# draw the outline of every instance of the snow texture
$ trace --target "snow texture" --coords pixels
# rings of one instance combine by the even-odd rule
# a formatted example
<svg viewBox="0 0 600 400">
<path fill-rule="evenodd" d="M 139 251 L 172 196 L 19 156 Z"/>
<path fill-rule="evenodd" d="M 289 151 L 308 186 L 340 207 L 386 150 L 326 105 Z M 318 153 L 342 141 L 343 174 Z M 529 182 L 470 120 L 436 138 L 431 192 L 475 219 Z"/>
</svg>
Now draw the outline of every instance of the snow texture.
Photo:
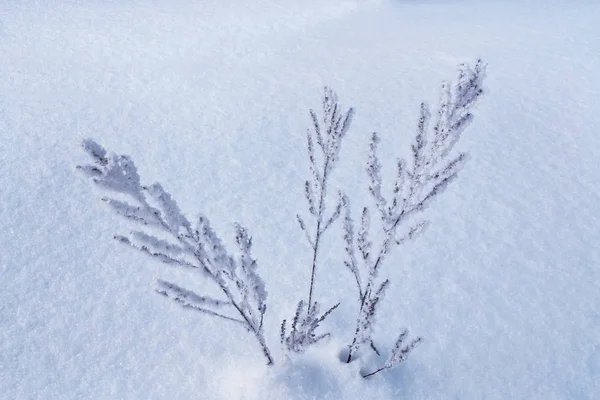
<svg viewBox="0 0 600 400">
<path fill-rule="evenodd" d="M 0 397 L 8 399 L 447 399 L 600 399 L 600 218 L 600 154 L 599 5 L 597 1 L 532 0 L 458 1 L 369 0 L 256 0 L 155 0 L 107 1 L 9 0 L 0 2 L 0 225 L 0 282 Z M 364 167 L 373 133 L 378 131 L 383 197 L 392 199 L 398 158 L 408 160 L 420 103 L 439 104 L 439 83 L 455 76 L 456 66 L 480 57 L 487 62 L 486 94 L 471 125 L 454 150 L 471 156 L 457 179 L 422 215 L 432 223 L 422 235 L 391 252 L 380 277 L 391 281 L 373 336 L 381 357 L 366 348 L 360 361 L 344 364 L 356 321 L 358 290 L 354 274 L 343 265 L 345 210 L 323 238 L 316 294 L 321 305 L 342 304 L 324 321 L 333 337 L 287 359 L 278 347 L 282 319 L 291 317 L 300 299 L 306 300 L 310 278 L 308 245 L 293 216 L 306 209 L 306 127 L 312 123 L 308 110 L 318 108 L 323 86 L 334 87 L 342 103 L 357 108 L 333 173 L 328 208 L 331 213 L 338 203 L 337 189 L 343 188 L 353 207 L 355 242 L 361 235 L 362 207 L 369 206 L 371 231 L 362 248 L 375 257 L 380 210 L 374 208 Z M 133 157 L 141 178 L 161 182 L 185 217 L 205 213 L 241 272 L 236 222 L 253 233 L 251 260 L 256 260 L 270 301 L 262 327 L 277 368 L 268 368 L 255 340 L 236 323 L 205 315 L 152 294 L 154 289 L 216 313 L 229 308 L 218 286 L 193 270 L 156 262 L 111 240 L 117 231 L 137 246 L 157 247 L 172 258 L 191 260 L 155 224 L 141 225 L 134 218 L 149 218 L 127 195 L 98 188 L 91 195 L 89 183 L 79 177 L 73 166 L 91 164 L 78 145 L 90 136 L 110 150 Z M 398 367 L 361 380 L 399 354 L 392 351 L 404 327 L 411 328 L 400 349 L 418 335 L 425 339 Z M 160 188 L 143 193 L 155 209 Z M 127 159 L 114 159 L 114 166 L 128 166 Z M 189 219 L 192 225 L 206 226 L 206 220 Z M 101 160 L 110 155 L 94 150 Z M 93 200 L 110 196 L 115 202 Z"/>
</svg>

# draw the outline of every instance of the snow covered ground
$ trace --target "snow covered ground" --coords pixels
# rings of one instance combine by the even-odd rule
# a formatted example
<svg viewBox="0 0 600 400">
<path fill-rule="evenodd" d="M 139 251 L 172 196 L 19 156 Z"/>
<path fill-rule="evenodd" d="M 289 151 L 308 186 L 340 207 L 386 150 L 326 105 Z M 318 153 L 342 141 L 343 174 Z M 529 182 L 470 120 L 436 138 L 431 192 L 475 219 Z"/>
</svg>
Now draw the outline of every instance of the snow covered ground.
<svg viewBox="0 0 600 400">
<path fill-rule="evenodd" d="M 600 111 L 600 5 L 595 1 L 559 1 L 257 0 L 185 0 L 79 1 L 5 0 L 0 3 L 0 309 L 0 398 L 7 399 L 398 399 L 600 399 Z M 391 174 L 395 155 L 407 153 L 421 100 L 436 103 L 440 81 L 453 78 L 458 64 L 479 57 L 488 62 L 488 91 L 460 145 L 472 158 L 453 186 L 426 213 L 433 224 L 424 236 L 395 252 L 385 267 L 393 285 L 384 303 L 376 338 L 388 347 L 403 326 L 426 340 L 398 369 L 364 380 L 358 376 L 359 363 L 340 364 L 337 353 L 348 343 L 356 313 L 355 288 L 342 264 L 340 227 L 328 237 L 315 295 L 325 304 L 343 303 L 328 322 L 336 338 L 313 352 L 284 363 L 277 344 L 281 319 L 291 317 L 296 303 L 308 290 L 310 255 L 294 216 L 305 209 L 302 184 L 307 174 L 304 135 L 310 121 L 307 109 L 319 107 L 322 86 L 332 85 L 344 105 L 356 107 L 356 118 L 343 147 L 336 182 L 348 190 L 356 210 L 369 201 L 364 166 L 371 131 L 383 136 L 383 163 Z M 265 328 L 279 366 L 269 369 L 251 339 L 236 327 L 186 310 L 152 293 L 156 277 L 194 283 L 190 276 L 127 250 L 112 240 L 113 233 L 126 233 L 131 226 L 109 212 L 74 166 L 86 160 L 79 143 L 90 136 L 117 153 L 132 155 L 145 182 L 161 181 L 187 215 L 204 212 L 224 239 L 232 240 L 235 220 L 249 227 L 270 299 Z"/>
</svg>

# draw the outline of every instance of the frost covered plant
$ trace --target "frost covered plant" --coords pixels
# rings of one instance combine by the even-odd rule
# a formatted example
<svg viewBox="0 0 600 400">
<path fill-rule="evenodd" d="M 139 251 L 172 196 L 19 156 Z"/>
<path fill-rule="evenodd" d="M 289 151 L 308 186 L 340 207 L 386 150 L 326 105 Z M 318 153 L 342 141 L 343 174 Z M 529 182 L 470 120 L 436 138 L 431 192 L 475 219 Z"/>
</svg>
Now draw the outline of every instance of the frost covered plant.
<svg viewBox="0 0 600 400">
<path fill-rule="evenodd" d="M 287 324 L 285 319 L 281 326 L 281 343 L 290 351 L 297 353 L 302 353 L 310 346 L 330 336 L 330 332 L 318 335 L 314 332 L 330 313 L 338 307 L 340 303 L 338 303 L 319 317 L 319 306 L 317 302 L 313 303 L 310 307 L 304 305 L 304 301 L 301 300 L 298 304 L 296 312 L 292 321 L 289 334 L 287 332 Z"/>
<path fill-rule="evenodd" d="M 353 338 L 348 347 L 347 362 L 351 362 L 364 348 L 370 347 L 379 354 L 372 337 L 377 311 L 390 285 L 389 279 L 380 279 L 381 268 L 392 249 L 415 237 L 427 228 L 428 221 L 416 219 L 425 209 L 457 176 L 467 159 L 467 153 L 452 154 L 454 147 L 473 118 L 471 110 L 483 93 L 482 82 L 485 75 L 485 65 L 479 60 L 473 68 L 462 64 L 456 84 L 442 84 L 442 98 L 431 129 L 429 125 L 432 118 L 428 105 L 422 103 L 410 161 L 398 160 L 396 166 L 396 179 L 389 197 L 384 194 L 378 150 L 380 139 L 376 133 L 372 133 L 367 164 L 369 190 L 374 206 L 363 208 L 357 232 L 348 197 L 341 190 L 333 200 L 328 197 L 331 174 L 338 162 L 341 145 L 352 121 L 353 109 L 343 112 L 333 91 L 326 87 L 322 101 L 323 111 L 321 119 L 311 109 L 312 129 L 307 130 L 307 148 L 310 176 L 304 185 L 308 214 L 307 220 L 298 214 L 297 219 L 311 249 L 310 282 L 307 300 L 300 300 L 290 324 L 286 319 L 281 325 L 281 342 L 288 352 L 301 353 L 331 334 L 316 332 L 320 325 L 341 303 L 334 305 L 321 314 L 320 304 L 314 299 L 322 237 L 342 215 L 345 249 L 344 263 L 356 283 L 359 307 Z M 239 224 L 235 225 L 237 256 L 228 251 L 206 217 L 201 215 L 192 224 L 181 212 L 176 203 L 160 184 L 142 185 L 134 163 L 128 156 L 111 154 L 94 141 L 85 139 L 82 146 L 92 159 L 92 164 L 77 167 L 98 186 L 118 196 L 101 198 L 113 211 L 140 227 L 126 236 L 116 235 L 116 240 L 161 262 L 193 272 L 216 285 L 221 294 L 219 298 L 201 295 L 172 282 L 158 280 L 155 291 L 187 308 L 240 325 L 255 338 L 269 365 L 273 365 L 273 358 L 265 339 L 263 321 L 267 308 L 267 292 L 252 254 L 252 240 L 247 230 Z M 379 368 L 362 376 L 367 377 L 397 366 L 422 341 L 420 337 L 407 342 L 408 330 L 404 329 L 397 339 L 385 363 Z M 372 214 L 378 214 L 379 237 L 381 241 L 373 245 Z M 327 203 L 336 205 L 328 212 Z"/>
<path fill-rule="evenodd" d="M 347 362 L 366 345 L 372 345 L 372 332 L 378 307 L 390 285 L 389 279 L 378 280 L 384 260 L 393 248 L 415 237 L 427 228 L 429 221 L 415 219 L 457 176 L 467 160 L 467 153 L 453 154 L 453 150 L 461 135 L 474 118 L 471 110 L 483 93 L 482 82 L 485 75 L 485 65 L 479 60 L 473 68 L 466 65 L 460 67 L 458 79 L 454 85 L 443 83 L 441 93 L 441 100 L 432 130 L 429 127 L 431 116 L 428 105 L 422 102 L 410 163 L 398 158 L 396 166 L 396 177 L 391 197 L 384 196 L 382 189 L 381 166 L 377 153 L 380 137 L 374 132 L 370 143 L 367 170 L 369 181 L 369 191 L 379 217 L 382 240 L 374 251 L 371 239 L 371 208 L 363 207 L 359 231 L 355 236 L 348 198 L 343 197 L 343 205 L 345 209 L 344 232 L 346 255 L 345 267 L 354 275 L 360 304 L 355 333 L 349 348 Z M 419 337 L 403 346 L 409 332 L 405 329 L 400 335 L 384 366 L 368 376 L 393 367 L 405 360 L 407 355 L 423 340 Z"/>
<path fill-rule="evenodd" d="M 303 217 L 297 214 L 297 220 L 301 229 L 304 233 L 311 250 L 311 276 L 307 303 L 301 300 L 298 304 L 289 334 L 286 336 L 287 326 L 287 320 L 283 321 L 281 328 L 281 341 L 289 351 L 301 353 L 308 347 L 329 336 L 329 334 L 316 335 L 315 331 L 319 325 L 340 303 L 336 304 L 319 317 L 319 303 L 314 300 L 314 293 L 319 252 L 322 238 L 325 233 L 340 216 L 342 205 L 340 197 L 334 210 L 328 215 L 326 207 L 330 176 L 338 161 L 341 144 L 349 128 L 354 112 L 352 108 L 343 113 L 336 94 L 326 86 L 322 100 L 323 114 L 321 122 L 315 112 L 311 109 L 312 129 L 307 129 L 307 147 L 310 175 L 309 179 L 305 181 L 304 191 L 312 224 L 308 225 Z"/>
<path fill-rule="evenodd" d="M 97 186 L 124 196 L 127 200 L 120 200 L 110 197 L 102 198 L 116 213 L 140 226 L 142 230 L 134 230 L 127 236 L 114 236 L 117 241 L 133 248 L 161 262 L 196 272 L 219 287 L 222 293 L 221 300 L 201 295 L 170 282 L 158 280 L 156 292 L 175 301 L 183 306 L 239 325 L 252 334 L 258 342 L 269 365 L 274 363 L 263 333 L 263 318 L 267 308 L 267 294 L 264 283 L 258 274 L 256 261 L 251 254 L 252 240 L 246 229 L 239 225 L 235 225 L 236 239 L 240 256 L 236 258 L 227 251 L 205 216 L 199 216 L 194 225 L 182 214 L 176 203 L 159 183 L 143 186 L 134 163 L 128 156 L 111 154 L 94 141 L 85 139 L 82 147 L 92 157 L 93 164 L 78 166 Z M 166 238 L 160 239 L 155 232 L 159 232 Z"/>
</svg>

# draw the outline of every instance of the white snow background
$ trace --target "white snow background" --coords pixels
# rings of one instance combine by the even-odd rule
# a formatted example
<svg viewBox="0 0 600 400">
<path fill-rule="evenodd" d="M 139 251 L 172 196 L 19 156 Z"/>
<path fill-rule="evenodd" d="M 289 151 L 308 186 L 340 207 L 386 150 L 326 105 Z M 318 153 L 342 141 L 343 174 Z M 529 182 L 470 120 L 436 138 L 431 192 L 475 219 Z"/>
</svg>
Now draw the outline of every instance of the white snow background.
<svg viewBox="0 0 600 400">
<path fill-rule="evenodd" d="M 0 399 L 598 399 L 600 395 L 600 7 L 597 1 L 530 1 L 188 0 L 82 1 L 2 0 L 0 12 Z M 369 200 L 365 164 L 370 133 L 377 130 L 383 141 L 381 157 L 387 176 L 392 176 L 396 154 L 407 155 L 422 99 L 437 105 L 440 82 L 456 77 L 456 66 L 479 57 L 488 63 L 487 91 L 459 147 L 472 155 L 458 179 L 426 212 L 433 224 L 423 236 L 392 253 L 382 272 L 393 281 L 378 320 L 376 340 L 388 349 L 403 326 L 426 339 L 400 367 L 365 380 L 359 377 L 360 363 L 342 364 L 337 353 L 350 341 L 357 308 L 352 276 L 344 269 L 340 224 L 327 236 L 315 296 L 324 304 L 342 303 L 325 325 L 336 338 L 306 354 L 284 363 L 278 345 L 280 320 L 293 316 L 296 301 L 307 296 L 311 254 L 294 217 L 306 209 L 302 185 L 308 174 L 305 145 L 310 108 L 318 109 L 323 85 L 332 85 L 344 106 L 355 106 L 357 115 L 342 147 L 340 164 L 332 185 L 348 190 L 356 215 Z M 254 339 L 236 326 L 187 310 L 153 293 L 155 279 L 163 278 L 201 288 L 202 280 L 149 259 L 112 241 L 114 233 L 126 233 L 133 227 L 106 209 L 97 190 L 75 171 L 75 165 L 87 162 L 80 140 L 90 137 L 116 153 L 133 156 L 144 183 L 161 182 L 191 219 L 200 211 L 208 216 L 222 239 L 231 244 L 236 220 L 248 227 L 254 239 L 254 252 L 270 296 L 265 329 L 278 366 L 268 369 Z M 366 359 L 367 368 L 379 361 Z"/>
</svg>

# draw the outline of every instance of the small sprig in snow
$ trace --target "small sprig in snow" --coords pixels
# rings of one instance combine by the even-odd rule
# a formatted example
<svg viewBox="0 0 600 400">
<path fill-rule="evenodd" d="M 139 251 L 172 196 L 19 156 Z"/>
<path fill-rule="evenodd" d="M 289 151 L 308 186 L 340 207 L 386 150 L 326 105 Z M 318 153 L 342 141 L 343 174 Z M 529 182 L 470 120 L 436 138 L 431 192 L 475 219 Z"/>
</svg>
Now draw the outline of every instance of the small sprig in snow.
<svg viewBox="0 0 600 400">
<path fill-rule="evenodd" d="M 419 344 L 423 341 L 421 337 L 414 339 L 407 345 L 403 346 L 404 341 L 408 335 L 408 331 L 406 328 L 399 336 L 383 367 L 363 376 L 365 378 L 376 374 L 384 370 L 393 368 L 405 360 L 410 352 Z"/>
<path fill-rule="evenodd" d="M 239 278 L 235 282 L 242 298 L 241 302 L 243 309 L 247 310 L 252 320 L 253 324 L 262 330 L 263 322 L 263 318 L 267 308 L 266 300 L 267 298 L 267 293 L 264 282 L 257 273 L 257 262 L 253 257 L 251 253 L 252 239 L 249 235 L 247 229 L 238 224 L 235 225 L 236 233 L 236 241 L 240 250 L 239 265 Z"/>
<path fill-rule="evenodd" d="M 338 161 L 342 141 L 350 126 L 354 112 L 352 108 L 343 113 L 336 94 L 332 90 L 326 87 L 322 100 L 323 114 L 322 122 L 314 111 L 310 110 L 312 129 L 307 129 L 307 148 L 309 163 L 310 179 L 306 180 L 304 186 L 304 191 L 308 206 L 308 212 L 313 221 L 311 229 L 303 217 L 298 214 L 297 220 L 312 250 L 311 273 L 308 302 L 300 301 L 294 318 L 289 336 L 285 337 L 285 319 L 282 325 L 282 342 L 285 342 L 287 349 L 294 352 L 302 352 L 310 345 L 328 336 L 328 334 L 316 336 L 314 331 L 318 326 L 337 306 L 333 307 L 321 316 L 318 316 L 319 305 L 314 299 L 314 293 L 320 246 L 323 235 L 340 216 L 342 209 L 342 193 L 334 209 L 328 216 L 326 207 L 329 178 Z"/>
<path fill-rule="evenodd" d="M 257 264 L 251 253 L 252 240 L 246 229 L 239 225 L 235 224 L 236 240 L 241 254 L 237 260 L 227 251 L 206 217 L 200 215 L 194 227 L 181 212 L 176 203 L 158 182 L 148 186 L 142 186 L 135 165 L 128 156 L 108 154 L 104 148 L 92 140 L 84 140 L 83 147 L 93 160 L 93 164 L 78 166 L 79 170 L 92 179 L 95 184 L 105 189 L 125 195 L 130 199 L 125 201 L 107 197 L 102 199 L 118 214 L 143 227 L 150 227 L 161 232 L 169 239 L 160 239 L 148 231 L 139 230 L 133 231 L 127 236 L 115 235 L 118 242 L 127 245 L 164 263 L 197 271 L 205 278 L 217 284 L 225 298 L 219 299 L 199 295 L 175 284 L 161 280 L 157 282 L 156 292 L 175 301 L 184 307 L 240 324 L 256 338 L 269 365 L 274 363 L 263 334 L 263 318 L 266 311 L 267 292 L 263 282 L 257 272 Z"/>
<path fill-rule="evenodd" d="M 372 133 L 366 170 L 369 178 L 369 191 L 380 217 L 383 239 L 376 254 L 372 250 L 373 244 L 369 238 L 371 226 L 371 213 L 368 207 L 363 208 L 360 229 L 356 238 L 348 199 L 344 197 L 342 203 L 345 210 L 344 235 L 346 254 L 345 265 L 352 274 L 357 284 L 360 304 L 355 333 L 349 348 L 347 363 L 366 344 L 372 344 L 371 336 L 378 305 L 389 284 L 388 279 L 376 284 L 383 261 L 394 247 L 414 238 L 428 227 L 429 221 L 413 221 L 414 217 L 425 209 L 456 177 L 469 157 L 466 153 L 450 156 L 461 135 L 473 118 L 471 110 L 483 93 L 482 83 L 485 76 L 485 65 L 480 59 L 473 68 L 466 65 L 461 65 L 456 85 L 443 84 L 441 100 L 433 130 L 428 128 L 431 116 L 428 105 L 422 102 L 412 152 L 412 161 L 408 163 L 402 159 L 397 160 L 396 177 L 391 198 L 386 198 L 382 191 L 381 164 L 377 155 L 380 139 L 377 133 Z M 368 376 L 396 365 L 403 360 L 423 339 L 418 338 L 405 347 L 400 347 L 408 332 L 404 331 L 400 336 L 386 365 Z M 361 274 L 366 272 L 366 279 Z"/>
<path fill-rule="evenodd" d="M 172 299 L 184 307 L 192 309 L 217 317 L 242 324 L 244 326 L 244 321 L 220 313 L 215 311 L 231 305 L 231 302 L 219 300 L 208 297 L 201 296 L 189 290 L 183 288 L 173 283 L 161 280 L 158 280 L 155 291 L 159 294 Z"/>
<path fill-rule="evenodd" d="M 301 229 L 305 232 L 307 239 L 313 251 L 310 286 L 308 300 L 308 305 L 312 304 L 319 247 L 322 236 L 333 223 L 339 218 L 341 211 L 340 201 L 330 216 L 326 217 L 326 202 L 329 178 L 338 161 L 342 141 L 350 126 L 354 112 L 352 108 L 343 113 L 336 94 L 331 89 L 326 87 L 322 99 L 323 115 L 322 124 L 314 111 L 310 110 L 311 119 L 313 124 L 312 129 L 307 129 L 307 146 L 309 162 L 309 168 L 311 175 L 310 179 L 305 181 L 305 195 L 308 205 L 309 213 L 315 221 L 312 235 L 303 218 L 298 213 L 297 218 Z M 315 148 L 320 150 L 316 153 Z"/>
<path fill-rule="evenodd" d="M 287 321 L 283 320 L 281 327 L 281 343 L 290 351 L 296 353 L 302 353 L 311 346 L 330 336 L 330 333 L 318 335 L 315 332 L 321 322 L 323 322 L 329 314 L 335 310 L 340 304 L 339 302 L 321 315 L 319 315 L 319 305 L 316 301 L 309 307 L 302 299 L 298 304 L 296 312 L 291 324 L 290 330 L 288 335 L 287 328 Z"/>
</svg>

